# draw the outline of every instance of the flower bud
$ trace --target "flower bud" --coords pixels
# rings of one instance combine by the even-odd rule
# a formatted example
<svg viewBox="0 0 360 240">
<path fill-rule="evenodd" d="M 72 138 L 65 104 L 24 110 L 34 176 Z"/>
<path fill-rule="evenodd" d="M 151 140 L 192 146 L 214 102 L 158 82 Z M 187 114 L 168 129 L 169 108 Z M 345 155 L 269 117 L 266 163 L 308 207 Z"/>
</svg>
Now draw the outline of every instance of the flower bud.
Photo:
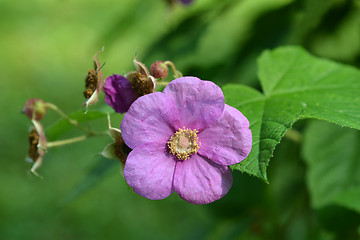
<svg viewBox="0 0 360 240">
<path fill-rule="evenodd" d="M 45 115 L 47 111 L 46 105 L 44 101 L 42 99 L 32 98 L 25 103 L 25 105 L 23 111 L 27 116 L 29 119 L 38 121 L 42 119 Z"/>
<path fill-rule="evenodd" d="M 156 78 L 166 78 L 168 74 L 169 71 L 167 65 L 162 61 L 157 61 L 153 63 L 150 68 L 153 77 L 154 76 Z"/>
<path fill-rule="evenodd" d="M 121 113 L 127 112 L 132 103 L 137 99 L 137 94 L 128 79 L 120 75 L 114 74 L 106 78 L 103 90 L 105 94 L 105 102 L 113 108 L 116 112 Z"/>
</svg>

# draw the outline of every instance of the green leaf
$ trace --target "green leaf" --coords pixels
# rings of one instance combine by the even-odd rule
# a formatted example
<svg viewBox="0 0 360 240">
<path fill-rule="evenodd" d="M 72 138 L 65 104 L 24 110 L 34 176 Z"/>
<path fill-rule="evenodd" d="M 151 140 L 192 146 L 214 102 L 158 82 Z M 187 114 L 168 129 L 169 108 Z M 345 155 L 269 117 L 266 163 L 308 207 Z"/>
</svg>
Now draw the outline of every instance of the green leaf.
<svg viewBox="0 0 360 240">
<path fill-rule="evenodd" d="M 344 128 L 320 121 L 315 121 L 310 123 L 305 132 L 305 140 L 303 150 L 303 154 L 308 168 L 307 177 L 307 182 L 309 190 L 311 194 L 311 202 L 314 208 L 321 208 L 331 204 L 337 204 L 360 212 L 360 163 L 359 159 L 360 153 L 360 132 L 356 130 L 348 128 Z"/>
<path fill-rule="evenodd" d="M 109 108 L 105 108 L 102 110 L 89 110 L 86 114 L 84 109 L 79 110 L 70 114 L 69 117 L 74 120 L 75 120 L 79 123 L 82 123 L 87 121 L 94 120 L 107 117 L 107 112 L 111 112 L 109 113 L 115 112 L 111 109 Z M 46 129 L 46 135 L 48 139 L 56 139 L 64 133 L 75 126 L 69 123 L 69 121 L 63 118 L 62 118 Z M 104 122 L 105 126 L 106 122 Z"/>
<path fill-rule="evenodd" d="M 265 51 L 258 60 L 259 76 L 264 94 L 239 85 L 231 84 L 223 87 L 227 104 L 235 107 L 241 111 L 250 121 L 253 137 L 253 148 L 247 159 L 233 166 L 232 168 L 257 176 L 267 182 L 266 169 L 273 154 L 274 149 L 286 132 L 296 120 L 306 118 L 316 118 L 325 120 L 345 126 L 360 129 L 360 71 L 354 68 L 336 63 L 331 61 L 314 57 L 301 48 L 297 47 L 283 47 L 270 51 Z"/>
</svg>

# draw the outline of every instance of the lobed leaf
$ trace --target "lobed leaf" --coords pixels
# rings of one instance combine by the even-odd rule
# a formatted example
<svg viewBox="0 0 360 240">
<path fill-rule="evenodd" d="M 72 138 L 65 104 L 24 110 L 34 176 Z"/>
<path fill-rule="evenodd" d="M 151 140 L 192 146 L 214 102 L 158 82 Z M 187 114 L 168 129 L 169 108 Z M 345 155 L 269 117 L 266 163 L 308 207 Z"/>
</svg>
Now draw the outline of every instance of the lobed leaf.
<svg viewBox="0 0 360 240">
<path fill-rule="evenodd" d="M 312 56 L 300 47 L 281 47 L 272 51 L 265 51 L 258 60 L 258 73 L 262 87 L 263 93 L 235 84 L 225 85 L 223 88 L 227 104 L 236 107 L 249 119 L 253 135 L 253 148 L 247 159 L 231 167 L 234 169 L 249 173 L 267 181 L 266 169 L 276 146 L 295 121 L 305 118 L 316 118 L 353 128 L 360 129 L 360 71 L 354 68 Z"/>
</svg>

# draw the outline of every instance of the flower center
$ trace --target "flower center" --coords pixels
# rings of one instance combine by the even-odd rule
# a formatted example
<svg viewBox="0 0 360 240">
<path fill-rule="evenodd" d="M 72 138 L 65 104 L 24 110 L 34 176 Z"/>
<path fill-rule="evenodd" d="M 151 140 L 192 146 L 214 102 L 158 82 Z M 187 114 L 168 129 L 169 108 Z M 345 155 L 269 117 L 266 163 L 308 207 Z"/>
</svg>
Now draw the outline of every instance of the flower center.
<svg viewBox="0 0 360 240">
<path fill-rule="evenodd" d="M 175 132 L 167 143 L 170 153 L 171 153 L 176 156 L 179 160 L 186 160 L 192 155 L 198 152 L 199 147 L 200 143 L 197 136 L 198 131 L 195 129 L 193 130 L 189 129 L 185 129 L 185 127 L 182 128 L 184 129 L 179 128 L 178 131 Z"/>
</svg>

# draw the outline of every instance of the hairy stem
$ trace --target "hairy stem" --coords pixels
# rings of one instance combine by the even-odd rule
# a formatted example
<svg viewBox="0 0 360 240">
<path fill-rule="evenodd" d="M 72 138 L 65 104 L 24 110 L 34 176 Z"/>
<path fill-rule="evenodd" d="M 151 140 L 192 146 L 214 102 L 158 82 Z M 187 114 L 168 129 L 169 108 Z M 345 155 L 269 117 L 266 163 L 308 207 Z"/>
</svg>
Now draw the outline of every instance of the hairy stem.
<svg viewBox="0 0 360 240">
<path fill-rule="evenodd" d="M 73 125 L 79 129 L 83 131 L 88 133 L 92 134 L 94 133 L 90 130 L 81 126 L 77 121 L 72 119 L 60 109 L 55 105 L 51 103 L 46 103 L 46 107 L 47 107 L 53 110 L 58 113 L 61 117 L 65 118 L 69 123 Z"/>
<path fill-rule="evenodd" d="M 171 67 L 172 70 L 174 74 L 174 78 L 178 78 L 183 76 L 181 72 L 177 70 L 173 62 L 169 61 L 166 61 L 163 63 Z"/>
</svg>

